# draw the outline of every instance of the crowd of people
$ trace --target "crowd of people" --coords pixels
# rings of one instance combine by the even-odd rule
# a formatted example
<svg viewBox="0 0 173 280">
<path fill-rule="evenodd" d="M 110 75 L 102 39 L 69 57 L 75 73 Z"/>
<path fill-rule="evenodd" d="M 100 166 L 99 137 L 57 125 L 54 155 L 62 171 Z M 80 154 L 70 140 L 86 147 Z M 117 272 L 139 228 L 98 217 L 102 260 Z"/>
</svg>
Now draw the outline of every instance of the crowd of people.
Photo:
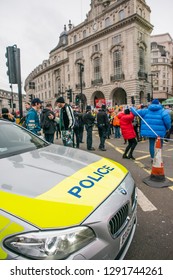
<svg viewBox="0 0 173 280">
<path fill-rule="evenodd" d="M 155 99 L 147 106 L 142 105 L 138 106 L 115 106 L 115 108 L 107 108 L 104 104 L 98 109 L 92 110 L 91 106 L 87 105 L 85 112 L 81 112 L 79 106 L 71 106 L 65 102 L 64 97 L 60 97 L 56 100 L 55 109 L 50 102 L 43 109 L 42 102 L 39 98 L 34 98 L 31 104 L 28 102 L 25 103 L 25 110 L 23 116 L 19 124 L 26 128 L 35 134 L 41 136 L 43 134 L 46 141 L 53 143 L 55 138 L 61 138 L 64 146 L 80 148 L 80 143 L 84 143 L 83 138 L 84 128 L 86 131 L 86 146 L 88 151 L 94 151 L 95 149 L 93 145 L 93 127 L 97 126 L 100 141 L 98 149 L 106 152 L 105 141 L 111 137 L 118 138 L 123 138 L 125 144 L 127 143 L 123 156 L 124 159 L 131 159 L 136 160 L 133 153 L 138 142 L 149 138 L 149 151 L 152 162 L 154 157 L 154 150 L 156 138 L 159 136 L 161 137 L 161 142 L 165 141 L 169 141 L 171 133 L 173 133 L 173 109 L 169 106 L 164 107 L 159 103 L 158 99 Z M 8 108 L 2 108 L 2 113 L 0 117 L 10 121 L 15 122 L 15 116 L 9 112 Z"/>
</svg>

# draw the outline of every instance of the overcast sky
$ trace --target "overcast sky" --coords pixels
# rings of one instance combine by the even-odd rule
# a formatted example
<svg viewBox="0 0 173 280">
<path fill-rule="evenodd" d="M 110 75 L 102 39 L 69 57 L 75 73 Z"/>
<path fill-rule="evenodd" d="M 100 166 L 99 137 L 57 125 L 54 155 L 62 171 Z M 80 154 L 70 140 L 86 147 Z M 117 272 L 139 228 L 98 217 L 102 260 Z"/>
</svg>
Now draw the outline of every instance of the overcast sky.
<svg viewBox="0 0 173 280">
<path fill-rule="evenodd" d="M 42 61 L 49 58 L 49 53 L 58 43 L 60 34 L 63 30 L 64 24 L 68 25 L 69 18 L 74 25 L 76 25 L 83 21 L 90 8 L 90 4 L 91 0 L 48 0 L 50 1 L 42 0 L 0 0 L 0 89 L 10 90 L 8 80 L 5 54 L 7 46 L 17 45 L 21 52 L 21 62 L 22 82 L 24 83 L 25 79 L 33 69 L 43 62 Z M 146 2 L 151 8 L 151 22 L 154 26 L 153 34 L 169 33 L 173 38 L 173 26 L 172 22 L 173 0 L 146 0 Z M 14 85 L 14 91 L 17 91 L 17 87 Z"/>
</svg>

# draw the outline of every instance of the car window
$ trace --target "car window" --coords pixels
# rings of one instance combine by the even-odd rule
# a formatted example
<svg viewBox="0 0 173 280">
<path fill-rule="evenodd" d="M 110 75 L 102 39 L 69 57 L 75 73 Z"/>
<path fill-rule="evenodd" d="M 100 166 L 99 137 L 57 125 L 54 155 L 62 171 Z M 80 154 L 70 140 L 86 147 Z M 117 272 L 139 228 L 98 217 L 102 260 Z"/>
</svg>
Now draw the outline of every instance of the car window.
<svg viewBox="0 0 173 280">
<path fill-rule="evenodd" d="M 2 121 L 1 123 L 0 121 L 0 158 L 8 157 L 14 155 L 41 148 L 46 146 L 49 145 L 47 142 L 36 136 L 25 129 L 12 123 L 6 121 Z"/>
</svg>

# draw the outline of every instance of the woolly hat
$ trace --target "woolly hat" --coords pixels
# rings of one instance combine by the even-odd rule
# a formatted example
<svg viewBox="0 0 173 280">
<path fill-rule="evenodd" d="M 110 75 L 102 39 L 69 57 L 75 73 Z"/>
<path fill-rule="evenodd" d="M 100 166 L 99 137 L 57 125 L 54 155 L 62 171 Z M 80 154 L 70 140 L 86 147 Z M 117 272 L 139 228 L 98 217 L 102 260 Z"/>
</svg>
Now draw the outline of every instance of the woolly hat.
<svg viewBox="0 0 173 280">
<path fill-rule="evenodd" d="M 65 101 L 63 97 L 59 97 L 56 101 L 58 103 L 65 103 Z"/>
<path fill-rule="evenodd" d="M 6 108 L 2 108 L 2 114 L 10 113 L 8 112 L 10 111 Z"/>
<path fill-rule="evenodd" d="M 124 114 L 130 114 L 130 112 L 129 108 L 127 108 L 124 110 Z"/>
<path fill-rule="evenodd" d="M 104 104 L 102 104 L 102 109 L 105 110 L 106 109 L 106 105 Z"/>
<path fill-rule="evenodd" d="M 159 100 L 158 99 L 154 99 L 152 102 L 152 104 L 159 104 Z"/>
<path fill-rule="evenodd" d="M 86 106 L 86 111 L 90 111 L 91 110 L 91 106 L 89 105 Z"/>
</svg>

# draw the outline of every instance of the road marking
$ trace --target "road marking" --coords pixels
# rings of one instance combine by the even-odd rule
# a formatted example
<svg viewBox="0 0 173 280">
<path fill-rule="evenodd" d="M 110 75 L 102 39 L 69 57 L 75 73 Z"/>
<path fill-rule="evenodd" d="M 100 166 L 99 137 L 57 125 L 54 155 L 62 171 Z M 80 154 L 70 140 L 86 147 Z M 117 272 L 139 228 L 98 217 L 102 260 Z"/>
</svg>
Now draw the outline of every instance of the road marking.
<svg viewBox="0 0 173 280">
<path fill-rule="evenodd" d="M 146 156 L 135 158 L 137 159 L 133 162 L 136 163 L 140 168 L 144 168 L 143 169 L 146 173 L 151 174 L 151 171 L 146 169 L 144 164 L 138 160 L 142 160 L 141 159 L 149 157 L 149 156 L 150 155 Z M 113 143 L 107 142 L 108 145 L 114 148 L 114 150 L 115 150 L 120 153 L 123 154 L 124 152 L 124 150 L 123 152 L 121 147 L 121 149 L 112 144 Z M 173 182 L 173 178 L 165 177 L 167 178 L 171 181 Z M 171 186 L 167 188 L 169 188 L 169 189 L 173 191 L 173 186 Z"/>
<path fill-rule="evenodd" d="M 137 189 L 138 197 L 138 203 L 140 207 L 141 207 L 144 212 L 147 212 L 156 211 L 157 209 L 148 199 L 142 192 L 141 190 Z"/>
</svg>

